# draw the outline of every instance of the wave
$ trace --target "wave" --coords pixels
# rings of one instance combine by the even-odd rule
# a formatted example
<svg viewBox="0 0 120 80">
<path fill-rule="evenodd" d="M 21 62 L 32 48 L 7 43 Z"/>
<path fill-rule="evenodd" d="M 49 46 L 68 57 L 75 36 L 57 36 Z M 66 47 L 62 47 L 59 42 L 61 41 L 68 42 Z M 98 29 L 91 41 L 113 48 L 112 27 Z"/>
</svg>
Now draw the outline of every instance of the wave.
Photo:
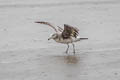
<svg viewBox="0 0 120 80">
<path fill-rule="evenodd" d="M 41 7 L 56 7 L 59 6 L 57 7 L 61 6 L 65 6 L 78 5 L 101 5 L 106 4 L 104 5 L 109 4 L 119 4 L 120 2 L 120 1 L 84 1 L 82 2 L 74 2 L 60 3 L 50 3 L 36 4 L 3 4 L 5 5 L 1 4 L 0 7 L 1 8 L 28 8 Z"/>
</svg>

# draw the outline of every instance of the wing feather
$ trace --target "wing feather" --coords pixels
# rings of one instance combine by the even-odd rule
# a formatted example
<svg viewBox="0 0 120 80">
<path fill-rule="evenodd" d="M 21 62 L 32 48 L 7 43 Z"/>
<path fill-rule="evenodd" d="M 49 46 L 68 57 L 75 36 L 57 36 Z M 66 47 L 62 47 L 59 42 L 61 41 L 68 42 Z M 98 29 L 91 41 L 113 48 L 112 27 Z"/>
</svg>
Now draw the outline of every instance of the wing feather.
<svg viewBox="0 0 120 80">
<path fill-rule="evenodd" d="M 67 24 L 64 24 L 64 29 L 62 33 L 63 38 L 68 39 L 66 38 L 75 37 L 76 38 L 77 37 L 79 33 L 78 32 L 79 30 L 78 29 Z"/>
<path fill-rule="evenodd" d="M 48 22 L 41 21 L 37 21 L 34 23 L 38 23 L 47 25 L 51 27 L 57 32 L 59 32 L 57 30 L 53 25 Z"/>
</svg>

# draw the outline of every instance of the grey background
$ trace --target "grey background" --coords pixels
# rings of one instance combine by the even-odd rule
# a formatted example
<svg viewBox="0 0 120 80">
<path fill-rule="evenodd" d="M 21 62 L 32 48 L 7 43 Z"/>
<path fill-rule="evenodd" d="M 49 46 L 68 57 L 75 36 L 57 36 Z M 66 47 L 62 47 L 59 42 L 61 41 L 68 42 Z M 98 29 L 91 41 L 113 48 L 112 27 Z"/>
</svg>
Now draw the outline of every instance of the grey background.
<svg viewBox="0 0 120 80">
<path fill-rule="evenodd" d="M 120 0 L 0 0 L 0 80 L 119 80 L 120 78 Z M 69 55 L 65 54 L 66 45 L 59 44 L 53 41 L 47 41 L 47 39 L 54 31 L 50 28 L 46 26 L 33 23 L 36 21 L 47 21 L 52 23 L 57 26 L 58 25 L 62 27 L 64 23 L 77 27 L 80 31 L 79 37 L 88 37 L 89 40 L 76 43 L 76 50 L 77 52 L 75 56 L 72 53 L 71 49 Z"/>
</svg>

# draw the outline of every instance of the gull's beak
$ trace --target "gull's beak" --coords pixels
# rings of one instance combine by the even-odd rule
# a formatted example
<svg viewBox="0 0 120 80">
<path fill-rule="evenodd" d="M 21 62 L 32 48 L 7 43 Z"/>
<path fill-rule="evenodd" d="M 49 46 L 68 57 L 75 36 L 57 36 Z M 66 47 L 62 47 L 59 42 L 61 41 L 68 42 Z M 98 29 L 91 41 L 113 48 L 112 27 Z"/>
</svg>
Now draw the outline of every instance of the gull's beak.
<svg viewBox="0 0 120 80">
<path fill-rule="evenodd" d="M 52 38 L 54 37 L 50 37 L 50 38 L 47 39 L 49 40 L 54 39 Z"/>
</svg>

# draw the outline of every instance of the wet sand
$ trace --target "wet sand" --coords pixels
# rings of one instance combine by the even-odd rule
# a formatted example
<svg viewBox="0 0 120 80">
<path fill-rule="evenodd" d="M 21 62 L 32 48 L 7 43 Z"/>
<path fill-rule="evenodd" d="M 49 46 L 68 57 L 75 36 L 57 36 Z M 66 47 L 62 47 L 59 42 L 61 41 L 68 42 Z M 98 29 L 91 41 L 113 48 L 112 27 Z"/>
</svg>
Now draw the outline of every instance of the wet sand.
<svg viewBox="0 0 120 80">
<path fill-rule="evenodd" d="M 120 17 L 120 13 L 119 9 L 120 9 L 119 1 L 103 1 L 99 2 L 96 0 L 89 1 L 91 0 L 82 1 L 76 0 L 77 1 L 72 0 L 68 1 L 61 1 L 55 0 L 49 1 L 43 0 L 45 1 L 39 0 L 40 1 L 35 0 L 34 3 L 32 0 L 28 1 L 29 0 L 16 1 L 12 0 L 11 2 L 7 0 L 0 0 L 0 80 L 119 80 L 120 78 L 120 53 L 119 55 L 120 49 Z M 50 41 L 47 40 L 48 38 L 54 31 L 50 28 L 46 26 L 33 23 L 36 21 L 47 21 L 52 23 L 57 26 L 58 25 L 62 27 L 66 23 L 75 26 L 80 29 L 79 36 L 82 37 L 88 37 L 88 40 L 82 41 L 76 43 L 76 55 L 73 55 L 72 50 L 72 45 L 70 48 L 69 54 L 64 54 L 67 46 L 62 44 L 57 43 L 52 40 Z"/>
</svg>

